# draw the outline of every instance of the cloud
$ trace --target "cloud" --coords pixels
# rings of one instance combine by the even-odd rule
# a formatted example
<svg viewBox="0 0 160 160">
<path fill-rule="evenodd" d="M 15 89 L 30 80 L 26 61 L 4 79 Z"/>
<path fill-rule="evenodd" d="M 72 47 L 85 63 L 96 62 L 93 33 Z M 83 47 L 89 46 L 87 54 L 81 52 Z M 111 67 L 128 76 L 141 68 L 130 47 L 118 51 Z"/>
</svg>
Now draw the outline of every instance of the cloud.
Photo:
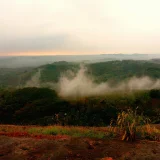
<svg viewBox="0 0 160 160">
<path fill-rule="evenodd" d="M 160 14 L 159 8 L 160 2 L 159 0 L 152 1 L 140 0 L 99 0 L 48 0 L 13 0 L 15 1 L 7 0 L 1 0 L 0 3 L 0 44 L 0 54 L 5 53 L 21 52 L 48 51 L 56 50 L 61 51 L 61 50 L 74 51 L 90 51 L 98 53 L 118 53 L 159 53 L 160 47 L 159 43 L 160 39 L 160 24 L 159 20 Z"/>
<path fill-rule="evenodd" d="M 58 89 L 57 91 L 58 93 L 61 97 L 74 99 L 91 96 L 99 96 L 118 91 L 121 92 L 125 91 L 130 92 L 137 90 L 147 90 L 160 88 L 160 79 L 154 80 L 146 76 L 141 78 L 133 77 L 126 81 L 119 82 L 119 83 L 113 86 L 112 86 L 107 82 L 99 83 L 95 83 L 93 77 L 89 77 L 86 73 L 86 69 L 87 70 L 85 67 L 81 67 L 81 68 L 75 75 L 72 79 L 68 78 L 68 76 L 64 75 L 60 78 L 58 85 Z"/>
<path fill-rule="evenodd" d="M 76 73 L 71 72 L 73 71 L 68 71 L 62 74 L 58 82 L 56 83 L 53 82 L 41 83 L 39 79 L 40 79 L 40 70 L 26 83 L 25 87 L 48 87 L 53 89 L 57 91 L 58 95 L 64 98 L 69 99 L 76 99 L 93 96 L 100 96 L 115 92 L 125 92 L 129 93 L 138 90 L 160 89 L 160 79 L 154 80 L 147 76 L 138 78 L 137 77 L 133 77 L 128 80 L 126 80 L 122 81 L 117 84 L 114 85 L 114 86 L 107 82 L 97 83 L 95 83 L 94 78 L 88 75 L 87 74 L 86 70 L 88 69 L 83 66 L 81 66 L 80 70 Z"/>
</svg>

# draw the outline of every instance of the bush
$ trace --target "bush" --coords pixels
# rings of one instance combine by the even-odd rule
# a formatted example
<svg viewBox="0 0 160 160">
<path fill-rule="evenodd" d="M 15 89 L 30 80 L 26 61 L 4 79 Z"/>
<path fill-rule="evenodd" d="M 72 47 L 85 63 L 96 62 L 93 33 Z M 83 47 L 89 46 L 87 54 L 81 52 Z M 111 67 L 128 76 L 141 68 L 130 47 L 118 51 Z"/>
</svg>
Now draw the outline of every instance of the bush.
<svg viewBox="0 0 160 160">
<path fill-rule="evenodd" d="M 135 141 L 136 137 L 136 134 L 138 127 L 143 125 L 147 123 L 147 119 L 142 115 L 137 115 L 136 110 L 135 112 L 129 109 L 127 112 L 124 111 L 118 114 L 117 120 L 117 124 L 122 130 L 123 131 L 122 140 L 127 141 Z"/>
</svg>

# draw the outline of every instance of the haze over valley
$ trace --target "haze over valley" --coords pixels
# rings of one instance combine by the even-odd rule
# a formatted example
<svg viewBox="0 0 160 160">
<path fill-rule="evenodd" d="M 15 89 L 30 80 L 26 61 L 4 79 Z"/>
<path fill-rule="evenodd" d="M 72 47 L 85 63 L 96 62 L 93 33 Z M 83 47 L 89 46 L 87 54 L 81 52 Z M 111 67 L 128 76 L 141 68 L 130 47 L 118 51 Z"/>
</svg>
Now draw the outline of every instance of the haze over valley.
<svg viewBox="0 0 160 160">
<path fill-rule="evenodd" d="M 0 160 L 158 160 L 160 156 L 160 39 L 160 0 L 0 0 Z"/>
</svg>

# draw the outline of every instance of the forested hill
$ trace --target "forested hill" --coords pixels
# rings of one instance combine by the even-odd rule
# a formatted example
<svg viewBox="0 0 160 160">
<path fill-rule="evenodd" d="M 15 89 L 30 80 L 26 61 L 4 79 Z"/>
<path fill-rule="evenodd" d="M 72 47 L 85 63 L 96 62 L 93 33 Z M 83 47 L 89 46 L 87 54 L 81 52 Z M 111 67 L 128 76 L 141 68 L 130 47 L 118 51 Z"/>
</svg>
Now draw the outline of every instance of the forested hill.
<svg viewBox="0 0 160 160">
<path fill-rule="evenodd" d="M 96 81 L 100 82 L 109 80 L 113 80 L 117 81 L 127 79 L 134 76 L 139 77 L 148 76 L 154 79 L 156 79 L 160 78 L 160 64 L 154 63 L 150 61 L 138 61 L 128 60 L 124 60 L 122 61 L 116 61 L 102 62 L 98 63 L 84 64 L 87 69 L 87 74 L 93 76 Z M 52 81 L 57 82 L 61 74 L 67 72 L 65 71 L 72 70 L 73 72 L 77 72 L 80 67 L 78 63 L 76 63 L 59 62 L 47 65 L 46 65 L 42 67 L 43 69 L 41 72 L 41 81 L 43 82 Z"/>
<path fill-rule="evenodd" d="M 94 63 L 83 63 L 83 64 L 87 69 L 86 74 L 92 77 L 93 77 L 96 82 L 102 82 L 110 80 L 111 81 L 115 81 L 115 82 L 130 78 L 136 76 L 136 77 L 140 77 L 147 76 L 154 79 L 159 79 L 160 77 L 160 63 L 155 63 L 155 61 L 140 61 L 128 60 L 125 60 L 121 61 L 113 61 Z M 28 68 L 6 69 L 0 69 L 0 86 L 3 87 L 3 86 L 8 87 L 24 86 L 27 81 L 33 77 L 36 72 L 40 70 L 40 73 L 39 82 L 58 82 L 59 79 L 61 75 L 65 73 L 68 74 L 68 71 L 73 71 L 71 72 L 76 73 L 80 68 L 80 63 L 74 63 L 62 61 L 58 62 L 57 62 L 50 64 L 45 65 L 35 68 Z"/>
<path fill-rule="evenodd" d="M 148 76 L 152 78 L 160 78 L 160 64 L 156 64 L 148 61 L 133 61 L 126 60 L 122 61 L 114 61 L 98 63 L 91 64 L 87 67 L 92 71 L 92 74 L 97 80 L 104 81 L 111 79 L 118 80 L 122 80 L 135 76 L 140 77 L 144 76 Z"/>
</svg>

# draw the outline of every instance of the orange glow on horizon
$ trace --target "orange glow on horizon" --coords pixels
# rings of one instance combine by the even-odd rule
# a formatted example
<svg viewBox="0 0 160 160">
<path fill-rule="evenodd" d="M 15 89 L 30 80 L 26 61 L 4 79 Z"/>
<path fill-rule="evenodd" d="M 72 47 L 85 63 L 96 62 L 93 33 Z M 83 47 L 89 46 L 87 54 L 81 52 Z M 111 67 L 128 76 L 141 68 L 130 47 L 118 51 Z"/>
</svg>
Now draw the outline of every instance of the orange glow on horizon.
<svg viewBox="0 0 160 160">
<path fill-rule="evenodd" d="M 100 54 L 102 53 L 95 52 L 91 51 L 93 52 L 82 52 L 74 51 L 76 52 L 70 51 L 61 52 L 59 51 L 52 51 L 48 52 L 22 52 L 18 53 L 20 52 L 16 53 L 1 53 L 0 56 L 50 56 L 54 55 L 52 56 L 59 55 L 89 55 L 96 54 Z"/>
</svg>

